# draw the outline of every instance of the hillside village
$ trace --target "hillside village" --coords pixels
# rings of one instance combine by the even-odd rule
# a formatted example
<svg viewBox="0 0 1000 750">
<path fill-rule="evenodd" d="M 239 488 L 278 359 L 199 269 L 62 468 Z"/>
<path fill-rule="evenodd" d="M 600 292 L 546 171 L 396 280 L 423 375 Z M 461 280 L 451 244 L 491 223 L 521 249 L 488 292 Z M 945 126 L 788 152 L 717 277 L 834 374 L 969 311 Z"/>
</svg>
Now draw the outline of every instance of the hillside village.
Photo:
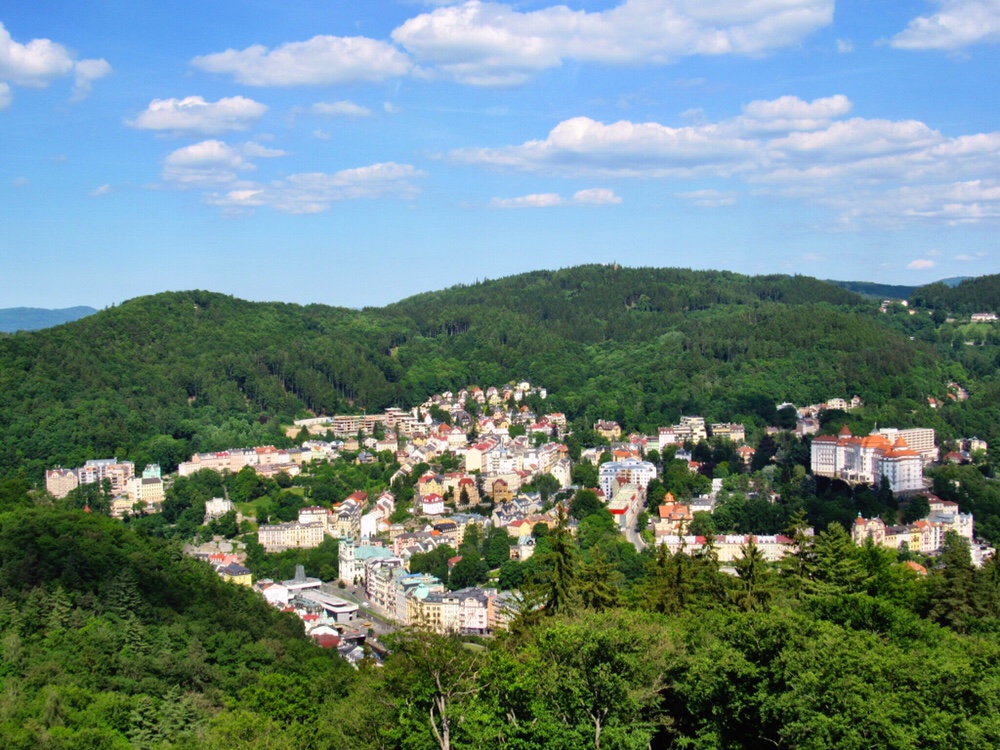
<svg viewBox="0 0 1000 750">
<path fill-rule="evenodd" d="M 699 524 L 740 487 L 755 496 L 745 478 L 756 454 L 741 423 L 707 423 L 701 416 L 682 416 L 677 424 L 662 426 L 654 435 L 624 434 L 616 421 L 598 420 L 592 427 L 593 445 L 578 445 L 578 458 L 572 458 L 565 415 L 544 411 L 547 390 L 524 382 L 484 389 L 476 387 L 434 395 L 412 409 L 389 408 L 380 414 L 321 416 L 297 420 L 285 430 L 295 447 L 260 446 L 193 455 L 168 477 L 154 464 L 137 474 L 133 463 L 97 458 L 76 469 L 55 468 L 46 473 L 47 491 L 62 498 L 79 486 L 98 483 L 110 494 L 110 514 L 120 517 L 158 513 L 174 477 L 190 477 L 205 469 L 229 476 L 244 471 L 288 485 L 320 466 L 348 456 L 355 466 L 387 463 L 398 467 L 380 493 L 358 490 L 330 505 L 303 505 L 292 520 L 256 525 L 256 540 L 267 554 L 315 548 L 332 539 L 338 543 L 338 580 L 325 582 L 299 573 L 289 581 L 255 580 L 245 566 L 245 545 L 222 543 L 226 551 L 191 548 L 230 582 L 254 587 L 270 604 L 299 615 L 314 638 L 357 661 L 366 635 L 358 625 L 373 618 L 388 627 L 420 624 L 441 632 L 487 634 L 506 627 L 521 603 L 515 591 L 502 589 L 502 580 L 450 590 L 448 582 L 424 570 L 411 570 L 411 562 L 447 549 L 447 578 L 461 562 L 466 537 L 500 539 L 501 560 L 523 563 L 532 557 L 540 534 L 560 529 L 575 535 L 578 522 L 571 512 L 571 501 L 588 489 L 637 551 L 661 547 L 671 554 L 714 555 L 726 571 L 754 546 L 766 561 L 775 563 L 794 550 L 798 540 L 786 533 L 699 534 Z M 973 517 L 930 493 L 922 469 L 940 459 L 933 429 L 877 428 L 869 436 L 855 437 L 845 425 L 836 436 L 816 436 L 823 410 L 853 411 L 863 404 L 858 396 L 799 407 L 786 403 L 777 407 L 794 413 L 792 436 L 809 439 L 811 475 L 884 489 L 901 498 L 927 497 L 927 513 L 904 524 L 859 516 L 850 531 L 853 541 L 932 556 L 941 550 L 950 531 L 969 541 L 974 565 L 981 566 L 994 550 L 975 539 Z M 730 446 L 739 464 L 707 478 L 694 454 L 707 443 Z M 683 471 L 700 488 L 681 501 L 665 488 L 661 472 L 666 456 L 673 471 Z M 221 496 L 205 502 L 205 525 L 230 515 L 244 525 L 249 521 L 231 500 Z M 411 488 L 412 499 L 403 502 L 392 489 Z M 771 504 L 781 499 L 772 491 L 763 495 Z M 774 426 L 766 436 L 783 432 Z"/>
</svg>

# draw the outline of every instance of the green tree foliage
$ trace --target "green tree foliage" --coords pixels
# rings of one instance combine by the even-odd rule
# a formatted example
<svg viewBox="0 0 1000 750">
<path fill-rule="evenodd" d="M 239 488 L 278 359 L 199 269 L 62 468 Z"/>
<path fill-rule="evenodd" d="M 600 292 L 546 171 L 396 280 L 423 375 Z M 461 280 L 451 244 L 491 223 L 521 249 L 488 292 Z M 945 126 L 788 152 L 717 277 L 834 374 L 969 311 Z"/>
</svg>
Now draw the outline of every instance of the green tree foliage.
<svg viewBox="0 0 1000 750">
<path fill-rule="evenodd" d="M 182 556 L 174 543 L 137 535 L 122 523 L 93 514 L 47 508 L 0 514 L 0 641 L 4 655 L 0 675 L 7 692 L 0 720 L 0 742 L 4 747 L 155 748 L 216 747 L 221 728 L 232 726 L 238 713 L 263 726 L 273 721 L 287 734 L 316 725 L 317 706 L 345 693 L 354 675 L 340 659 L 308 642 L 298 621 L 273 609 L 251 590 L 223 582 L 208 565 Z M 274 700 L 255 700 L 264 690 L 281 696 L 287 708 L 278 709 Z M 305 702 L 290 704 L 295 694 L 292 685 L 309 686 Z"/>
<path fill-rule="evenodd" d="M 582 520 L 593 514 L 603 510 L 604 507 L 595 491 L 588 489 L 580 489 L 574 495 L 570 503 L 569 514 L 574 518 L 578 520 Z"/>
</svg>

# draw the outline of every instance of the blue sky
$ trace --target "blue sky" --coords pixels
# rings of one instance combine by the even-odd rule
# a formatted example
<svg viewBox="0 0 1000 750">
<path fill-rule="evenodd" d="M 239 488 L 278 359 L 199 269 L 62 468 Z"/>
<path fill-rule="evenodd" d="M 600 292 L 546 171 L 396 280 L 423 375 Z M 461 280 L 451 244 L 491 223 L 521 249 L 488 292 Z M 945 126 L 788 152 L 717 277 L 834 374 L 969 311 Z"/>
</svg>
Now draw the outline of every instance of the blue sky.
<svg viewBox="0 0 1000 750">
<path fill-rule="evenodd" d="M 948 276 L 1000 273 L 1000 0 L 573 0 L 561 5 L 541 0 L 507 3 L 389 0 L 361 2 L 181 2 L 0 0 L 0 307 L 105 305 L 164 290 L 202 288 L 254 299 L 356 306 L 384 304 L 418 292 L 526 271 L 594 262 L 723 269 L 917 285 Z"/>
</svg>

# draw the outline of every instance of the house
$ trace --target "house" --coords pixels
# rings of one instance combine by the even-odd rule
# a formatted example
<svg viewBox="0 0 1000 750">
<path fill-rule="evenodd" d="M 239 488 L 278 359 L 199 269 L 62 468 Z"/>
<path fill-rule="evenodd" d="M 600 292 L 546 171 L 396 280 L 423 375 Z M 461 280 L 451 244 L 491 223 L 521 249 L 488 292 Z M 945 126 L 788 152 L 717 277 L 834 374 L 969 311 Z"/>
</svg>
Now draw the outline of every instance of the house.
<svg viewBox="0 0 1000 750">
<path fill-rule="evenodd" d="M 258 542 L 264 547 L 266 552 L 278 552 L 293 548 L 310 548 L 319 546 L 326 536 L 326 530 L 322 523 L 305 523 L 290 522 L 270 525 L 261 525 L 258 529 Z"/>
<path fill-rule="evenodd" d="M 75 470 L 57 468 L 46 471 L 46 490 L 54 497 L 58 499 L 63 499 L 73 490 L 79 486 L 79 481 Z"/>
<path fill-rule="evenodd" d="M 421 501 L 421 512 L 425 515 L 443 515 L 445 511 L 444 499 L 442 495 L 435 493 L 431 493 L 422 496 Z"/>
<path fill-rule="evenodd" d="M 509 484 L 506 480 L 501 478 L 494 481 L 491 487 L 491 495 L 494 503 L 503 503 L 513 499 L 513 493 L 510 488 Z"/>
<path fill-rule="evenodd" d="M 227 565 L 217 568 L 218 575 L 224 580 L 248 587 L 252 587 L 252 575 L 250 570 L 236 562 L 232 562 Z"/>
<path fill-rule="evenodd" d="M 363 584 L 366 571 L 365 566 L 366 562 L 373 558 L 387 558 L 393 556 L 393 551 L 382 546 L 367 544 L 356 544 L 352 538 L 341 538 L 338 546 L 339 558 L 339 579 L 346 583 Z"/>
<path fill-rule="evenodd" d="M 223 498 L 213 498 L 205 502 L 205 516 L 204 523 L 207 524 L 213 520 L 220 518 L 229 512 L 235 510 L 235 506 L 230 500 Z"/>
<path fill-rule="evenodd" d="M 620 461 L 611 461 L 601 465 L 599 469 L 599 485 L 605 497 L 610 498 L 614 495 L 613 485 L 616 480 L 621 484 L 634 484 L 644 492 L 650 480 L 656 477 L 656 468 L 652 463 L 633 458 L 627 458 Z"/>
<path fill-rule="evenodd" d="M 617 422 L 604 420 L 600 420 L 594 424 L 593 429 L 596 432 L 609 442 L 616 441 L 621 438 L 622 431 L 620 426 Z"/>
</svg>

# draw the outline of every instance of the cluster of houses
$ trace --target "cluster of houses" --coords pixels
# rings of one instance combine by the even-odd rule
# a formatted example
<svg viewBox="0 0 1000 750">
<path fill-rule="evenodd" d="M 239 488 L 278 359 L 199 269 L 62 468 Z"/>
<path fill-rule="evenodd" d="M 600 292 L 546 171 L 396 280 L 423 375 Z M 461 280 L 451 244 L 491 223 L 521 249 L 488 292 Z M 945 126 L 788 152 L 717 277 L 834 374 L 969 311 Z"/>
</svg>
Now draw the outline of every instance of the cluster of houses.
<svg viewBox="0 0 1000 750">
<path fill-rule="evenodd" d="M 752 539 L 767 561 L 776 561 L 792 550 L 795 541 L 785 535 L 716 535 L 712 537 L 688 534 L 686 532 L 696 512 L 712 512 L 714 505 L 714 497 L 697 498 L 688 503 L 676 501 L 671 493 L 667 493 L 663 503 L 658 506 L 658 517 L 653 522 L 656 544 L 665 546 L 674 554 L 681 552 L 692 555 L 698 554 L 711 544 L 720 564 L 728 565 L 742 558 L 746 546 Z M 807 534 L 812 535 L 812 529 L 808 529 Z"/>
<path fill-rule="evenodd" d="M 367 656 L 379 656 L 378 644 L 370 641 L 363 627 L 369 624 L 361 622 L 359 605 L 338 595 L 338 589 L 316 578 L 305 575 L 304 566 L 298 565 L 294 578 L 282 581 L 262 579 L 252 586 L 271 605 L 285 612 L 296 615 L 303 623 L 307 635 L 324 648 L 335 649 L 349 662 L 356 665 Z M 372 647 L 367 652 L 364 647 L 367 642 Z"/>
<path fill-rule="evenodd" d="M 203 469 L 210 469 L 221 473 L 226 472 L 236 473 L 249 465 L 258 475 L 269 478 L 283 472 L 293 477 L 299 474 L 302 466 L 316 460 L 330 459 L 336 455 L 336 449 L 328 443 L 314 441 L 297 448 L 279 449 L 271 445 L 194 454 L 189 461 L 180 464 L 177 472 L 179 476 L 187 476 Z"/>
<path fill-rule="evenodd" d="M 974 534 L 974 519 L 972 513 L 961 513 L 956 502 L 946 501 L 932 494 L 927 494 L 930 511 L 925 518 L 907 525 L 888 525 L 881 518 L 866 519 L 860 516 L 855 521 L 852 531 L 852 536 L 856 544 L 861 545 L 870 537 L 877 545 L 893 549 L 904 549 L 925 554 L 935 554 L 943 548 L 947 532 L 954 532 L 969 541 L 974 566 L 980 567 L 996 551 L 983 542 L 976 540 Z"/>
<path fill-rule="evenodd" d="M 46 490 L 57 499 L 65 498 L 70 492 L 82 485 L 108 483 L 112 495 L 111 512 L 114 517 L 121 517 L 138 506 L 145 512 L 158 512 L 165 495 L 165 488 L 160 467 L 154 464 L 147 465 L 141 475 L 136 475 L 134 462 L 120 461 L 116 458 L 88 460 L 82 467 L 71 469 L 56 468 L 46 471 Z"/>
<path fill-rule="evenodd" d="M 274 524 L 263 524 L 258 527 L 258 542 L 269 552 L 279 552 L 293 548 L 310 548 L 318 546 L 327 538 L 359 537 L 373 537 L 389 528 L 389 518 L 395 510 L 395 498 L 391 492 L 385 491 L 376 498 L 367 512 L 368 498 L 366 492 L 358 491 L 349 496 L 342 502 L 331 507 L 313 506 L 300 508 L 297 521 Z"/>
<path fill-rule="evenodd" d="M 455 545 L 463 532 L 459 527 L 451 529 L 451 533 L 438 529 L 432 531 L 397 536 L 390 547 L 375 543 L 356 543 L 350 539 L 341 539 L 339 547 L 340 580 L 362 586 L 370 603 L 387 619 L 403 625 L 420 625 L 439 632 L 487 634 L 507 624 L 498 602 L 499 594 L 495 589 L 468 588 L 449 592 L 444 583 L 436 577 L 427 573 L 411 573 L 407 566 L 414 553 L 429 551 L 441 544 Z M 448 561 L 452 568 L 462 558 L 456 557 Z M 480 518 L 467 520 L 465 525 L 487 520 Z M 449 522 L 453 528 L 457 523 Z"/>
</svg>

